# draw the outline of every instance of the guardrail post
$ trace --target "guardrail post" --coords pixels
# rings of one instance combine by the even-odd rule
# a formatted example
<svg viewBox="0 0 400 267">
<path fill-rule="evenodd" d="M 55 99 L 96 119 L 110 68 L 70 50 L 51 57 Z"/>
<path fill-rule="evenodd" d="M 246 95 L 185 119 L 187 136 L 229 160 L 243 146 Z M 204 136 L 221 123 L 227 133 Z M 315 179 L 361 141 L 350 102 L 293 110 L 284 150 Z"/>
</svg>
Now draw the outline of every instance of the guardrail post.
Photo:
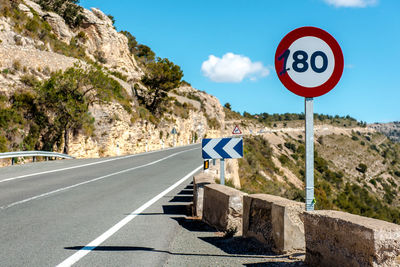
<svg viewBox="0 0 400 267">
<path fill-rule="evenodd" d="M 36 162 L 36 157 L 34 155 L 33 158 L 32 162 Z"/>
<path fill-rule="evenodd" d="M 15 161 L 15 158 L 11 158 L 11 165 L 14 165 Z"/>
</svg>

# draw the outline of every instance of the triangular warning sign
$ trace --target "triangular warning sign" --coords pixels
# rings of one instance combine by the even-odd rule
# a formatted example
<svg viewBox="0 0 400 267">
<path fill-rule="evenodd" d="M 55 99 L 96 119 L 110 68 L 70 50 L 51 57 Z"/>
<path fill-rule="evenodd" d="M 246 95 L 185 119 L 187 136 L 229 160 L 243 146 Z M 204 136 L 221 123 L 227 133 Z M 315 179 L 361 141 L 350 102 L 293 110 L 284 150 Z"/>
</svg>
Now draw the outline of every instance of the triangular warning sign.
<svg viewBox="0 0 400 267">
<path fill-rule="evenodd" d="M 239 129 L 238 125 L 236 125 L 232 133 L 233 134 L 242 134 L 241 130 Z"/>
</svg>

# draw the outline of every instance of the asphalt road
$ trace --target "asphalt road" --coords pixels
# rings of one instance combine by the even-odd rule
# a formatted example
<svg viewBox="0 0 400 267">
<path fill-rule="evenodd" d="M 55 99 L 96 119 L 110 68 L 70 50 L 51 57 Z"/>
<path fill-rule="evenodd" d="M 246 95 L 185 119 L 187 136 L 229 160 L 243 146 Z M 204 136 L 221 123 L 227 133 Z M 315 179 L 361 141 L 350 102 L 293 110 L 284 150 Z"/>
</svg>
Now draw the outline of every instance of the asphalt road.
<svg viewBox="0 0 400 267">
<path fill-rule="evenodd" d="M 67 266 L 72 263 L 76 266 L 162 266 L 171 257 L 166 252 L 182 227 L 167 215 L 184 213 L 185 205 L 175 205 L 181 201 L 187 202 L 189 197 L 179 195 L 189 183 L 194 172 L 202 166 L 201 151 L 199 144 L 167 150 L 115 158 L 78 160 L 63 160 L 33 163 L 20 166 L 13 166 L 0 169 L 0 266 Z"/>
</svg>

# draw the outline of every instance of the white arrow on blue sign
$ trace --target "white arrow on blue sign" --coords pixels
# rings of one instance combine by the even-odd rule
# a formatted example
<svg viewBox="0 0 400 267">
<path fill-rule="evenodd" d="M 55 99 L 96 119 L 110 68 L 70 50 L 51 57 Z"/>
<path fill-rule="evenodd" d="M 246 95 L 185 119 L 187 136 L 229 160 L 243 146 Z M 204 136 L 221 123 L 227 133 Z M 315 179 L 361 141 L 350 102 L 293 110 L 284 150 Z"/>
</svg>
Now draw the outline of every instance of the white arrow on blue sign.
<svg viewBox="0 0 400 267">
<path fill-rule="evenodd" d="M 239 158 L 243 158 L 243 138 L 215 138 L 211 139 L 202 139 L 202 155 L 203 159 L 220 159 Z"/>
</svg>

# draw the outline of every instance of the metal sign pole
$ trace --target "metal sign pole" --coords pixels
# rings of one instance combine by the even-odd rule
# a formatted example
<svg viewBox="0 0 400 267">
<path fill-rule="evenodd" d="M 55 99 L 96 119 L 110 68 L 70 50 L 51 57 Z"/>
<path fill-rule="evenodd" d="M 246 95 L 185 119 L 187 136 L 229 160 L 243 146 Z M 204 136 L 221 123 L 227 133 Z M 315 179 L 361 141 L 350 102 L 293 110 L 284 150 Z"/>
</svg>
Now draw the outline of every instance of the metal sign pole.
<svg viewBox="0 0 400 267">
<path fill-rule="evenodd" d="M 314 210 L 314 151 L 314 139 L 313 106 L 313 98 L 305 98 L 305 134 L 306 158 L 305 162 L 306 172 L 306 211 L 310 211 Z"/>
<path fill-rule="evenodd" d="M 220 161 L 220 183 L 221 185 L 225 185 L 225 171 L 224 162 L 224 158 L 221 158 Z"/>
</svg>

